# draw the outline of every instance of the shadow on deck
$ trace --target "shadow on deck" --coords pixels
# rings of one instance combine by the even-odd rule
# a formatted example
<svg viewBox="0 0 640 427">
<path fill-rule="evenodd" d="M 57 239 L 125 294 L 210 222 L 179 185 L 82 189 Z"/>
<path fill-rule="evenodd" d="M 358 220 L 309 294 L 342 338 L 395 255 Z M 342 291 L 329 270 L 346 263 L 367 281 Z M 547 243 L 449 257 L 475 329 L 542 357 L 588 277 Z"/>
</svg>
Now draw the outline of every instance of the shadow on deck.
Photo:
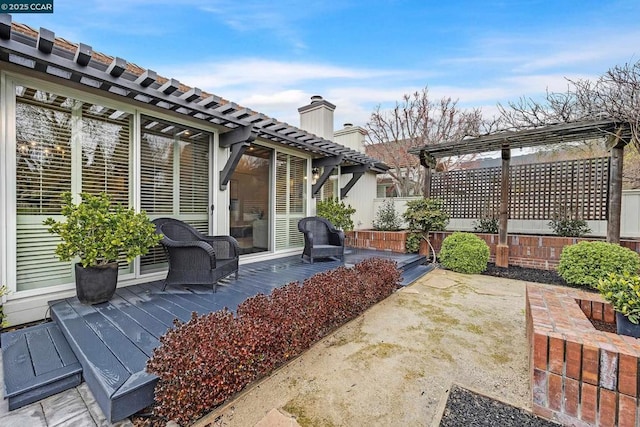
<svg viewBox="0 0 640 427">
<path fill-rule="evenodd" d="M 2 341 L 13 345 L 3 345 L 3 355 L 6 389 L 11 410 L 76 385 L 79 381 L 78 364 L 82 367 L 82 375 L 108 420 L 113 422 L 123 419 L 152 404 L 157 376 L 145 372 L 145 366 L 154 348 L 159 345 L 159 337 L 172 327 L 174 319 L 189 321 L 192 311 L 202 315 L 226 307 L 234 311 L 241 302 L 259 293 L 268 294 L 275 288 L 293 281 L 301 281 L 313 275 L 343 265 L 339 260 L 318 260 L 313 264 L 303 263 L 298 255 L 241 265 L 238 279 L 225 279 L 220 281 L 215 294 L 210 287 L 198 286 L 168 287 L 163 293 L 161 281 L 147 283 L 119 288 L 110 302 L 91 306 L 80 304 L 76 297 L 50 302 L 53 323 L 45 330 L 29 328 L 3 335 Z M 424 266 L 424 256 L 348 248 L 344 265 L 351 265 L 368 258 L 385 258 L 395 260 L 403 273 L 402 285 L 406 285 L 430 271 L 431 267 Z M 38 358 L 47 360 L 47 368 L 39 366 Z M 60 354 L 65 354 L 65 360 L 53 360 Z M 68 346 L 76 356 L 68 357 Z M 17 377 L 11 372 L 21 372 Z"/>
</svg>

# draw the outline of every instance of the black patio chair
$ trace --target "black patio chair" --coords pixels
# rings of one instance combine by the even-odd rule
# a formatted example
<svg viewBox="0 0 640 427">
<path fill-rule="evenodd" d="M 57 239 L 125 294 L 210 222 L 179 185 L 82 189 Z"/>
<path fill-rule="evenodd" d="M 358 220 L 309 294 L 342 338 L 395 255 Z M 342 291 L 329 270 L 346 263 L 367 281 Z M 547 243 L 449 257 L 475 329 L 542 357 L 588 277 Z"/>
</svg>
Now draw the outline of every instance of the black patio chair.
<svg viewBox="0 0 640 427">
<path fill-rule="evenodd" d="M 320 217 L 307 217 L 302 219 L 298 223 L 298 230 L 304 234 L 305 244 L 302 255 L 303 260 L 307 257 L 312 264 L 315 258 L 337 257 L 344 262 L 344 232 L 336 229 L 327 219 Z"/>
<path fill-rule="evenodd" d="M 238 279 L 239 257 L 239 249 L 237 241 L 232 236 L 205 236 L 190 225 L 182 221 L 171 218 L 159 218 L 153 221 L 156 226 L 156 232 L 163 235 L 161 242 L 168 259 L 169 267 L 167 277 L 164 283 L 163 290 L 169 285 L 212 285 L 215 293 L 218 280 L 235 273 L 235 278 Z"/>
</svg>

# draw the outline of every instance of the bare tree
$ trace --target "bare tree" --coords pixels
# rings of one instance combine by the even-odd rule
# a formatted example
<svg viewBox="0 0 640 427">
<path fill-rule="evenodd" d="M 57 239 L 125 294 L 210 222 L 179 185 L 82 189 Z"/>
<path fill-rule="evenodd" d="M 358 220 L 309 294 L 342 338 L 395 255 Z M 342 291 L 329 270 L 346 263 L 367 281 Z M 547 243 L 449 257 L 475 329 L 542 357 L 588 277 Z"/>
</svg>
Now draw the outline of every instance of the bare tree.
<svg viewBox="0 0 640 427">
<path fill-rule="evenodd" d="M 608 119 L 629 125 L 632 133 L 632 142 L 636 149 L 640 149 L 640 61 L 633 64 L 628 64 L 613 67 L 595 81 L 584 79 L 568 80 L 568 87 L 565 93 L 547 92 L 545 99 L 539 102 L 528 98 L 522 98 L 518 101 L 508 103 L 507 107 L 498 104 L 503 125 L 507 128 L 518 129 L 541 126 L 555 123 L 570 122 L 580 120 L 595 120 Z"/>
<path fill-rule="evenodd" d="M 427 87 L 410 95 L 406 93 L 392 110 L 382 110 L 379 105 L 373 112 L 367 125 L 367 150 L 370 155 L 383 161 L 392 168 L 388 172 L 395 186 L 397 194 L 401 196 L 417 195 L 422 193 L 425 172 L 417 157 L 408 153 L 408 149 L 450 141 L 459 141 L 468 136 L 478 136 L 484 124 L 480 109 L 466 111 L 457 106 L 458 101 L 443 97 L 439 102 L 434 102 L 429 99 Z M 437 170 L 450 170 L 460 159 L 449 158 L 441 160 L 437 166 Z"/>
<path fill-rule="evenodd" d="M 640 166 L 637 164 L 640 152 L 640 62 L 613 67 L 595 81 L 584 79 L 568 80 L 567 92 L 561 93 L 548 92 L 543 101 L 536 101 L 529 98 L 522 98 L 515 102 L 510 102 L 506 107 L 498 104 L 501 115 L 500 121 L 503 128 L 516 130 L 542 126 L 557 123 L 566 123 L 581 120 L 598 120 L 607 119 L 628 125 L 631 132 L 631 143 L 625 158 L 624 184 L 626 188 L 638 188 L 640 184 Z"/>
</svg>

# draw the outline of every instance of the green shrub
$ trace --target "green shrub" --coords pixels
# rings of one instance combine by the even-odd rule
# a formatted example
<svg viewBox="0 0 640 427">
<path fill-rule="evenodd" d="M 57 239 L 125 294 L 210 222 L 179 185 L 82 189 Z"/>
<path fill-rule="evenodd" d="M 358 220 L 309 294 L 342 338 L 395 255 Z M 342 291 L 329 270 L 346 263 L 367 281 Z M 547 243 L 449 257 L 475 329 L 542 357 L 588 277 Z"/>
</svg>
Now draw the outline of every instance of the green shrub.
<svg viewBox="0 0 640 427">
<path fill-rule="evenodd" d="M 629 321 L 634 324 L 640 323 L 640 276 L 625 273 L 623 274 L 609 274 L 606 278 L 600 279 L 597 287 L 604 299 L 608 301 L 616 311 L 628 317 Z"/>
<path fill-rule="evenodd" d="M 495 208 L 490 208 L 488 205 L 483 211 L 477 221 L 474 222 L 474 232 L 485 233 L 497 234 L 499 230 L 499 211 Z"/>
<path fill-rule="evenodd" d="M 473 274 L 477 274 L 486 270 L 490 254 L 489 248 L 485 241 L 473 234 L 460 232 L 455 232 L 443 240 L 439 256 L 442 265 L 451 270 L 462 273 Z"/>
<path fill-rule="evenodd" d="M 400 216 L 396 211 L 393 199 L 385 199 L 382 204 L 378 209 L 376 214 L 376 218 L 373 223 L 374 230 L 385 231 L 395 231 L 400 230 L 402 225 Z"/>
<path fill-rule="evenodd" d="M 8 326 L 8 322 L 6 320 L 6 315 L 4 314 L 3 305 L 1 298 L 9 293 L 8 289 L 6 285 L 2 285 L 1 287 L 0 285 L 0 329 L 4 328 Z"/>
<path fill-rule="evenodd" d="M 349 205 L 345 205 L 344 201 L 340 201 L 336 198 L 331 198 L 326 200 L 317 202 L 316 210 L 317 216 L 325 218 L 336 228 L 346 231 L 353 230 L 354 225 L 351 216 L 357 211 Z"/>
<path fill-rule="evenodd" d="M 96 195 L 85 192 L 80 193 L 81 202 L 77 204 L 73 202 L 73 195 L 69 192 L 65 192 L 61 194 L 62 201 L 61 214 L 66 217 L 66 221 L 57 221 L 51 216 L 42 223 L 49 227 L 48 232 L 60 235 L 61 242 L 57 245 L 55 253 L 61 261 L 69 261 L 78 256 L 83 267 L 102 265 L 115 261 L 122 257 L 131 262 L 138 256 L 147 254 L 150 248 L 154 247 L 162 237 L 156 233 L 156 228 L 144 211 L 138 213 L 132 208 L 127 208 L 119 204 L 112 204 L 111 196 L 104 192 Z"/>
<path fill-rule="evenodd" d="M 478 221 L 474 222 L 474 232 L 497 234 L 499 230 L 499 222 L 497 218 L 490 218 L 486 217 L 484 218 L 479 218 Z"/>
<path fill-rule="evenodd" d="M 564 207 L 559 207 L 553 215 L 552 219 L 548 224 L 556 235 L 564 237 L 581 237 L 591 232 L 591 230 L 588 226 L 585 220 L 581 219 L 568 208 Z"/>
<path fill-rule="evenodd" d="M 604 279 L 610 274 L 637 274 L 640 264 L 640 257 L 636 252 L 613 243 L 599 242 L 589 242 L 585 241 L 574 245 L 565 246 L 561 254 L 558 269 L 559 274 L 569 285 L 583 285 L 596 288 L 600 279 Z"/>
<path fill-rule="evenodd" d="M 418 253 L 420 249 L 420 246 L 422 238 L 422 233 L 411 233 L 407 235 L 405 244 L 405 248 L 407 253 Z"/>
</svg>

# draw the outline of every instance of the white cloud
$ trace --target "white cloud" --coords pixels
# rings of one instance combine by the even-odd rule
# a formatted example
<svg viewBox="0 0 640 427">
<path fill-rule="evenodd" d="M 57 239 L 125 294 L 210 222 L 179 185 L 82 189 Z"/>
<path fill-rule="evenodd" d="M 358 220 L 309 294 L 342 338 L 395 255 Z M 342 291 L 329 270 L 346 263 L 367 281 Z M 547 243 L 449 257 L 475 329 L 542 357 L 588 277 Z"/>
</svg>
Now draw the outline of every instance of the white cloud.
<svg viewBox="0 0 640 427">
<path fill-rule="evenodd" d="M 246 58 L 222 62 L 216 61 L 183 65 L 164 67 L 169 74 L 186 82 L 196 82 L 203 87 L 212 88 L 222 88 L 246 85 L 256 86 L 261 85 L 272 87 L 290 86 L 311 81 L 329 81 L 334 79 L 359 80 L 402 75 L 403 71 L 385 70 L 376 70 L 342 67 L 328 64 L 282 61 L 254 58 Z"/>
<path fill-rule="evenodd" d="M 330 64 L 281 61 L 256 58 L 248 58 L 222 62 L 195 64 L 166 67 L 163 71 L 187 84 L 199 87 L 242 105 L 294 125 L 299 123 L 297 108 L 307 104 L 311 95 L 320 95 L 337 106 L 335 113 L 336 128 L 347 122 L 364 126 L 374 108 L 379 105 L 383 108 L 391 108 L 406 94 L 410 94 L 427 86 L 432 99 L 436 100 L 445 97 L 457 98 L 462 108 L 481 107 L 486 114 L 492 114 L 498 101 L 504 103 L 522 96 L 541 97 L 546 90 L 563 92 L 567 89 L 568 82 L 563 74 L 554 73 L 520 74 L 506 73 L 494 76 L 489 80 L 464 81 L 462 85 L 444 84 L 428 84 L 429 77 L 437 74 L 428 70 L 365 69 L 354 67 L 343 67 Z M 570 78 L 597 78 L 590 75 L 571 75 Z"/>
</svg>

